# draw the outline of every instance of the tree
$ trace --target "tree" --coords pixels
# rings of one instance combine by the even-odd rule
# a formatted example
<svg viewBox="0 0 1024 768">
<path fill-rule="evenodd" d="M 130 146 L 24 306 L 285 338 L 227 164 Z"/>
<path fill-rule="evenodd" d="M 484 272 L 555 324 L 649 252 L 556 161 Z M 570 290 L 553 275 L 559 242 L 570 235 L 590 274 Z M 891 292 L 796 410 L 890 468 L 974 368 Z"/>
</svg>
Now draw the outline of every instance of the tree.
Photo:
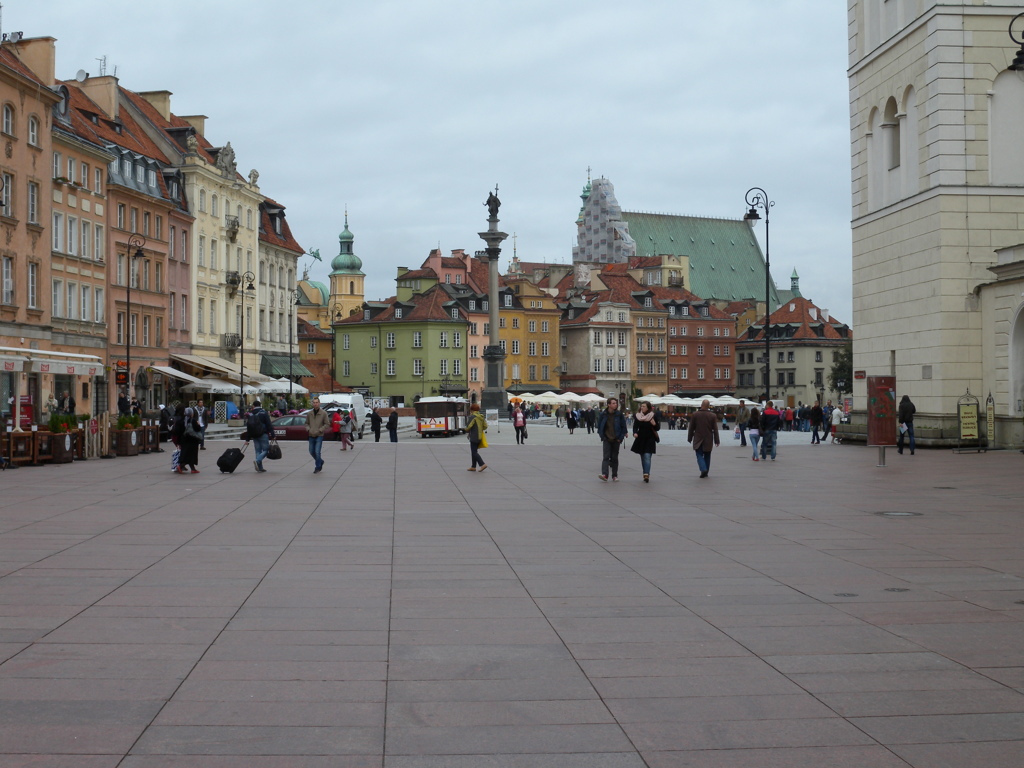
<svg viewBox="0 0 1024 768">
<path fill-rule="evenodd" d="M 838 352 L 837 357 L 830 370 L 828 377 L 829 389 L 840 394 L 852 393 L 853 369 L 852 342 L 847 342 Z"/>
</svg>

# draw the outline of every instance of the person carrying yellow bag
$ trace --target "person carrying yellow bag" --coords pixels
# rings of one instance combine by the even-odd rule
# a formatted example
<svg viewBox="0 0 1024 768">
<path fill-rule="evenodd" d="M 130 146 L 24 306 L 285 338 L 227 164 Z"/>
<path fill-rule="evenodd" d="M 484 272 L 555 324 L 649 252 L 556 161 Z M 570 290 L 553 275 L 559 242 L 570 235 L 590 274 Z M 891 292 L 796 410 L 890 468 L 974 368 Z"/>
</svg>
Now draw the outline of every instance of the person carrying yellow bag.
<svg viewBox="0 0 1024 768">
<path fill-rule="evenodd" d="M 488 446 L 485 433 L 487 428 L 486 418 L 480 411 L 479 404 L 473 403 L 470 407 L 471 417 L 467 427 L 467 436 L 470 444 L 472 464 L 468 471 L 484 471 L 487 467 L 479 453 L 479 448 Z"/>
</svg>

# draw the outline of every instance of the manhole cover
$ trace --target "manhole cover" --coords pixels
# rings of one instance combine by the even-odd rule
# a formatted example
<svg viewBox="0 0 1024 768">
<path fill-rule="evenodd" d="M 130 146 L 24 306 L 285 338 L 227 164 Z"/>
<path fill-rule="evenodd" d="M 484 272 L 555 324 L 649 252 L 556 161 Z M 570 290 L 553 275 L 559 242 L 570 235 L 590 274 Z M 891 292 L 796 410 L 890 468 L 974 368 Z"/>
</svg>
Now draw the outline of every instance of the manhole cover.
<svg viewBox="0 0 1024 768">
<path fill-rule="evenodd" d="M 835 593 L 834 596 L 839 597 L 855 597 L 860 596 L 856 593 Z"/>
<path fill-rule="evenodd" d="M 886 588 L 884 591 L 898 593 L 911 591 L 907 588 Z"/>
<path fill-rule="evenodd" d="M 904 517 L 921 516 L 921 513 L 905 511 L 884 511 L 882 512 L 876 512 L 875 514 L 880 516 L 897 517 Z"/>
</svg>

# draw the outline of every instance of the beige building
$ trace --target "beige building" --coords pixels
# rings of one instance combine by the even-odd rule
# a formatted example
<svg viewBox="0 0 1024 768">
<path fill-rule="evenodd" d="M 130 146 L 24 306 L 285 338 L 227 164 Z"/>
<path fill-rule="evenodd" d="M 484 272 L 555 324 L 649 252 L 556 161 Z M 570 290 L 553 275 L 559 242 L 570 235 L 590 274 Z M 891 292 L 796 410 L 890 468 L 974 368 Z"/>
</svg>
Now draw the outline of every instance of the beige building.
<svg viewBox="0 0 1024 768">
<path fill-rule="evenodd" d="M 1006 70 L 1016 51 L 1006 29 L 1020 7 L 980 1 L 939 3 L 934 0 L 851 0 L 849 62 L 853 199 L 853 282 L 854 370 L 868 375 L 896 375 L 898 395 L 908 394 L 917 406 L 918 438 L 930 427 L 945 429 L 944 437 L 954 436 L 957 399 L 968 391 L 984 400 L 991 391 L 995 401 L 998 444 L 1020 444 L 1024 389 L 1024 276 L 1021 268 L 1024 215 L 1024 158 L 1019 135 L 1024 121 L 1024 77 Z M 854 408 L 864 410 L 866 392 L 864 379 L 854 379 Z"/>
</svg>

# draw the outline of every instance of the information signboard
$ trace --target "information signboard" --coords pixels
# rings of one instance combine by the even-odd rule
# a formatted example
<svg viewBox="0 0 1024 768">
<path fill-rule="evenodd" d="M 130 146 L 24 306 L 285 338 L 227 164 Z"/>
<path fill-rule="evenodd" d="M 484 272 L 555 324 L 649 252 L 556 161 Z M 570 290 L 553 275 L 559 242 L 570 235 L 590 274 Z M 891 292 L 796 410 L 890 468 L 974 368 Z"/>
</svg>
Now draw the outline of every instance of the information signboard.
<svg viewBox="0 0 1024 768">
<path fill-rule="evenodd" d="M 896 380 L 894 376 L 868 376 L 867 381 L 867 411 L 868 425 L 867 446 L 872 447 L 891 447 L 897 445 L 897 409 L 895 388 Z"/>
</svg>

